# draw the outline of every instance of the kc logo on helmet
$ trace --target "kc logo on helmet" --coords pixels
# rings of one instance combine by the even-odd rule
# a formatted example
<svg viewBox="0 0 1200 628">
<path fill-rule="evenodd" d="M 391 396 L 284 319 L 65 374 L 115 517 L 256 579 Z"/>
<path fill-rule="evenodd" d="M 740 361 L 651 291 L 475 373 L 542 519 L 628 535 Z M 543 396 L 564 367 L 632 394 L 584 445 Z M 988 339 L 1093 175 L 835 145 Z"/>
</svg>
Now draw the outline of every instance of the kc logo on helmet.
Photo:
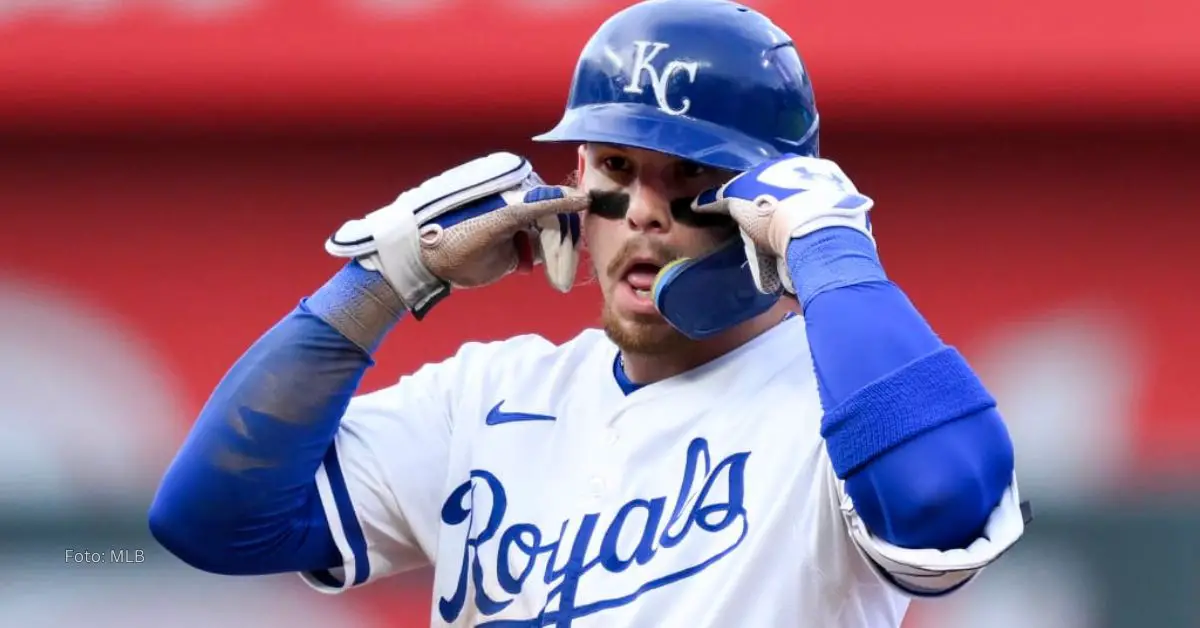
<svg viewBox="0 0 1200 628">
<path fill-rule="evenodd" d="M 653 64 L 655 57 L 671 46 L 667 43 L 639 40 L 634 42 L 635 51 L 629 84 L 625 87 L 624 92 L 632 94 L 644 94 L 643 76 L 647 77 L 659 109 L 671 115 L 683 115 L 690 109 L 691 101 L 686 96 L 679 99 L 679 105 L 676 109 L 671 106 L 668 91 L 671 80 L 677 73 L 684 72 L 691 83 L 695 82 L 700 63 L 693 61 L 688 62 L 677 60 L 670 61 L 659 71 Z"/>
</svg>

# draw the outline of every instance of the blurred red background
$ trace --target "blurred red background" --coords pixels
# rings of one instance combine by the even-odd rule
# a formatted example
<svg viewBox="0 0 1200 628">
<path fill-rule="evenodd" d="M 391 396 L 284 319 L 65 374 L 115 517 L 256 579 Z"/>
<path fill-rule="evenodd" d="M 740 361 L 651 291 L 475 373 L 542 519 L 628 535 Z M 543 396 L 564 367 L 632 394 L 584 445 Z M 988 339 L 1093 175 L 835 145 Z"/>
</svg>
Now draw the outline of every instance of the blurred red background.
<svg viewBox="0 0 1200 628">
<path fill-rule="evenodd" d="M 404 2 L 352 5 L 278 0 L 197 5 L 163 2 L 85 10 L 63 1 L 0 14 L 0 191 L 0 302 L 54 298 L 137 344 L 178 399 L 179 416 L 124 417 L 111 429 L 137 431 L 146 421 L 172 426 L 147 463 L 147 486 L 135 489 L 134 504 L 147 503 L 158 473 L 222 373 L 251 341 L 339 267 L 320 250 L 323 239 L 343 220 L 387 203 L 404 188 L 468 158 L 500 148 L 525 153 L 548 180 L 564 177 L 575 162 L 570 148 L 532 145 L 526 138 L 552 125 L 561 108 L 575 56 L 591 31 L 622 2 Z M 1050 497 L 1092 495 L 1103 511 L 1144 488 L 1190 497 L 1200 470 L 1200 403 L 1194 389 L 1200 340 L 1192 322 L 1200 307 L 1200 250 L 1189 241 L 1200 224 L 1194 205 L 1200 194 L 1200 48 L 1193 8 L 1179 0 L 1101 6 L 1076 0 L 1046 0 L 1035 5 L 979 5 L 930 0 L 898 5 L 877 0 L 815 7 L 781 0 L 754 2 L 795 36 L 812 72 L 823 117 L 823 146 L 879 204 L 875 222 L 884 263 L 941 334 L 976 360 L 1007 412 L 1034 492 Z M 420 323 L 406 322 L 382 352 L 365 385 L 379 388 L 423 362 L 446 357 L 462 342 L 536 331 L 559 341 L 596 322 L 599 296 L 586 288 L 561 297 L 535 275 L 454 296 Z M 423 625 L 430 602 L 423 575 L 349 594 L 355 625 Z M 947 625 L 982 612 L 920 608 L 912 624 Z M 78 360 L 133 360 L 129 355 L 78 356 Z M 14 348 L 5 361 L 18 365 L 27 357 Z M 1068 625 L 1119 625 L 1084 618 Z"/>
</svg>

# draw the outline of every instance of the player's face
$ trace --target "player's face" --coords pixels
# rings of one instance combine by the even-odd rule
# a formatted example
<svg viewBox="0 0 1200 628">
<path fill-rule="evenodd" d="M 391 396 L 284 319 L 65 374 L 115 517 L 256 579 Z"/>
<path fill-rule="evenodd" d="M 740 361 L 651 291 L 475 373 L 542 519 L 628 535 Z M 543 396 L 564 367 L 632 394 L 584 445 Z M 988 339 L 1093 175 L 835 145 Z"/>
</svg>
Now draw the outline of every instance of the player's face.
<svg viewBox="0 0 1200 628">
<path fill-rule="evenodd" d="M 733 222 L 727 217 L 694 214 L 689 207 L 692 199 L 703 190 L 720 185 L 734 175 L 657 152 L 602 144 L 588 144 L 579 150 L 579 186 L 593 198 L 584 218 L 584 236 L 604 298 L 603 322 L 608 336 L 627 353 L 663 354 L 690 341 L 668 325 L 654 307 L 651 292 L 657 270 L 676 258 L 700 256 L 737 233 Z"/>
</svg>

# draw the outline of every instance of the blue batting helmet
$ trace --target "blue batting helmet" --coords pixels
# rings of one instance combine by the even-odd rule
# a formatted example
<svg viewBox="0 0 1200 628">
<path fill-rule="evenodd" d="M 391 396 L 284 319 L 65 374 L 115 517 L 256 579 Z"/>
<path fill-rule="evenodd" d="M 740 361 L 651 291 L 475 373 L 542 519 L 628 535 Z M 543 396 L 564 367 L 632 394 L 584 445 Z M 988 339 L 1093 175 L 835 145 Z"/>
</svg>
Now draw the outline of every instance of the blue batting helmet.
<svg viewBox="0 0 1200 628">
<path fill-rule="evenodd" d="M 586 44 L 576 67 L 564 116 L 555 128 L 533 139 L 546 142 L 599 142 L 652 150 L 713 167 L 742 172 L 786 153 L 817 157 L 819 120 L 810 79 L 790 37 L 761 13 L 727 0 L 648 0 L 622 10 L 606 21 Z M 758 293 L 741 241 L 737 237 L 702 257 L 678 261 L 661 270 L 652 290 L 656 307 L 670 324 L 692 339 L 706 338 L 770 310 L 781 295 Z"/>
<path fill-rule="evenodd" d="M 555 128 L 533 139 L 548 142 L 602 142 L 658 151 L 713 167 L 742 171 L 783 153 L 815 156 L 818 151 L 818 116 L 809 77 L 790 37 L 761 13 L 727 0 L 649 0 L 626 8 L 608 19 L 587 43 L 577 64 L 564 116 Z"/>
</svg>

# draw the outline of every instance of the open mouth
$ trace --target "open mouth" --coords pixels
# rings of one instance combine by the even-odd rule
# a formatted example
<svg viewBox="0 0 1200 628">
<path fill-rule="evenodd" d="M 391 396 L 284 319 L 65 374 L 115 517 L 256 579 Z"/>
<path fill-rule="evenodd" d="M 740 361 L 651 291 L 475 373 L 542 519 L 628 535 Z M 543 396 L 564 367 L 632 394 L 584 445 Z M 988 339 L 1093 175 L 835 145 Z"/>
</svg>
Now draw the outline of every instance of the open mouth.
<svg viewBox="0 0 1200 628">
<path fill-rule="evenodd" d="M 645 300 L 651 300 L 654 282 L 663 265 L 656 262 L 645 260 L 637 260 L 628 265 L 622 276 L 622 280 L 629 285 L 636 297 Z"/>
</svg>

